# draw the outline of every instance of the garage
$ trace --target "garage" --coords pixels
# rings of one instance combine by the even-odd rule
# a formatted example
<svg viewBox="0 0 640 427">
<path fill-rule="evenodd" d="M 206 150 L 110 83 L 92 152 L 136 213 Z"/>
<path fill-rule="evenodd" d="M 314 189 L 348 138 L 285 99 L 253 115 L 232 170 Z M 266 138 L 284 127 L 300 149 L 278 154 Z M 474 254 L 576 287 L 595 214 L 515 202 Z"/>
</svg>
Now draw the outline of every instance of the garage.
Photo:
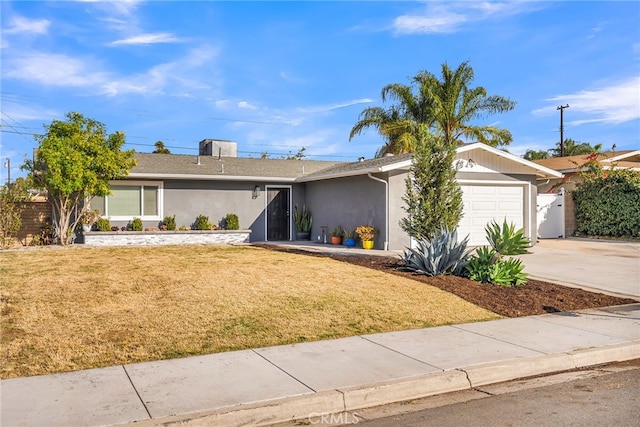
<svg viewBox="0 0 640 427">
<path fill-rule="evenodd" d="M 466 235 L 470 235 L 469 246 L 487 245 L 485 226 L 494 219 L 501 225 L 506 217 L 507 222 L 515 224 L 516 229 L 524 228 L 525 224 L 525 189 L 524 185 L 474 184 L 461 184 L 463 206 L 463 216 L 459 224 L 458 231 L 459 238 L 463 239 Z"/>
</svg>

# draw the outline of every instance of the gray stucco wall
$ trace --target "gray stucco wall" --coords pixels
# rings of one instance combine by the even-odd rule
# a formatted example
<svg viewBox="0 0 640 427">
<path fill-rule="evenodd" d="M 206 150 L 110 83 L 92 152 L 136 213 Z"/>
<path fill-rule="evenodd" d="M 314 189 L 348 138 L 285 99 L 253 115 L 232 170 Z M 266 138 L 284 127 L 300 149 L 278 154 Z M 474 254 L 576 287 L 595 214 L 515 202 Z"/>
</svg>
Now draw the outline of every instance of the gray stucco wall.
<svg viewBox="0 0 640 427">
<path fill-rule="evenodd" d="M 329 230 L 334 227 L 340 225 L 344 228 L 355 229 L 358 225 L 369 224 L 379 229 L 379 234 L 375 240 L 375 249 L 383 249 L 386 229 L 385 220 L 385 184 L 372 180 L 365 176 L 332 179 L 324 181 L 307 183 L 306 194 L 306 202 L 313 215 L 312 239 L 316 240 L 321 233 L 321 226 L 326 225 Z"/>
<path fill-rule="evenodd" d="M 164 216 L 176 215 L 176 225 L 189 227 L 195 220 L 197 216 L 201 214 L 209 217 L 210 222 L 220 225 L 223 218 L 229 213 L 234 213 L 238 216 L 241 229 L 252 229 L 252 240 L 264 240 L 264 205 L 265 201 L 264 184 L 247 182 L 193 181 L 166 180 L 164 184 Z M 260 196 L 256 200 L 252 198 L 253 187 L 258 184 L 261 188 Z"/>
<path fill-rule="evenodd" d="M 304 204 L 304 185 L 297 184 L 292 186 L 288 184 L 249 182 L 199 181 L 189 181 L 169 180 L 164 182 L 164 216 L 171 215 L 176 215 L 176 222 L 178 226 L 183 225 L 189 227 L 199 214 L 208 215 L 211 222 L 216 223 L 222 220 L 227 213 L 234 213 L 238 215 L 241 229 L 251 229 L 251 241 L 265 241 L 265 232 L 266 186 L 285 187 L 291 187 L 293 205 L 297 203 Z M 253 189 L 257 184 L 260 188 L 260 194 L 256 199 L 252 197 Z"/>
<path fill-rule="evenodd" d="M 392 172 L 389 177 L 390 195 L 390 205 L 389 209 L 390 223 L 390 233 L 389 250 L 403 250 L 410 246 L 410 236 L 400 227 L 400 221 L 408 215 L 404 209 L 405 204 L 403 200 L 406 190 L 406 185 L 405 181 L 408 174 L 405 172 Z"/>
</svg>

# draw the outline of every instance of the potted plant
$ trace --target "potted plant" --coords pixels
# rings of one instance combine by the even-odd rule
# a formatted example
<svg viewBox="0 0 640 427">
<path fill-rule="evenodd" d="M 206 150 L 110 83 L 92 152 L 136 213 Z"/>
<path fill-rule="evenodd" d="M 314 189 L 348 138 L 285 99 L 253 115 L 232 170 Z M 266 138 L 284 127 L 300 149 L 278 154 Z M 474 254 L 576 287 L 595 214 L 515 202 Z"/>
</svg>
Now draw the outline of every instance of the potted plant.
<svg viewBox="0 0 640 427">
<path fill-rule="evenodd" d="M 331 229 L 330 233 L 332 237 L 331 241 L 333 245 L 338 245 L 342 243 L 342 237 L 344 233 L 343 227 L 339 225 Z"/>
<path fill-rule="evenodd" d="M 373 249 L 374 245 L 374 237 L 378 234 L 378 230 L 374 227 L 369 225 L 362 225 L 356 228 L 356 232 L 362 242 L 363 249 Z"/>
<path fill-rule="evenodd" d="M 357 234 L 355 230 L 351 229 L 345 229 L 343 234 L 344 238 L 344 245 L 347 247 L 355 247 L 356 243 Z"/>
<path fill-rule="evenodd" d="M 296 240 L 309 240 L 312 226 L 312 216 L 310 211 L 306 209 L 306 204 L 301 209 L 295 204 L 294 211 L 294 222 L 296 233 Z"/>
<path fill-rule="evenodd" d="M 88 210 L 83 213 L 81 217 L 81 220 L 83 232 L 89 232 L 100 217 L 99 209 L 93 210 Z"/>
</svg>

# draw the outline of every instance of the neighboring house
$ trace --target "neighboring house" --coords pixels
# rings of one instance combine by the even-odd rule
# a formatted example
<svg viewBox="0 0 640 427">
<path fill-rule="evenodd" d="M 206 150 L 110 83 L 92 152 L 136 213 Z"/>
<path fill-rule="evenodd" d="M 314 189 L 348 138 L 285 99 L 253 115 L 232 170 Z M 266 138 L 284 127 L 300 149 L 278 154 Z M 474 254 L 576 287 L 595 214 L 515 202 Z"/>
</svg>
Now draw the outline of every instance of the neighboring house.
<svg viewBox="0 0 640 427">
<path fill-rule="evenodd" d="M 563 174 L 563 178 L 556 178 L 550 179 L 538 187 L 538 193 L 555 193 L 560 191 L 560 189 L 564 189 L 564 227 L 565 235 L 569 236 L 573 235 L 577 227 L 575 216 L 573 199 L 571 193 L 575 188 L 577 184 L 581 182 L 580 173 L 582 167 L 588 160 L 588 155 L 574 155 L 576 156 L 556 157 L 533 161 L 539 165 L 554 170 Z M 613 167 L 619 169 L 628 169 L 640 171 L 640 150 L 625 150 L 627 151 L 608 152 L 597 155 L 597 159 L 600 165 L 606 169 Z"/>
<path fill-rule="evenodd" d="M 323 231 L 339 225 L 345 228 L 353 228 L 363 224 L 373 225 L 381 231 L 375 241 L 378 249 L 402 250 L 411 244 L 409 236 L 400 228 L 399 221 L 406 215 L 402 201 L 406 188 L 405 183 L 412 160 L 410 153 L 349 163 L 301 160 L 285 160 L 226 157 L 216 148 L 202 153 L 214 155 L 181 155 L 136 153 L 137 166 L 132 169 L 126 180 L 112 181 L 113 195 L 92 201 L 92 208 L 99 208 L 115 225 L 125 224 L 134 217 L 142 217 L 146 227 L 157 226 L 164 216 L 175 215 L 177 224 L 189 226 L 199 214 L 207 215 L 213 223 L 219 221 L 228 213 L 238 214 L 241 228 L 252 229 L 251 241 L 281 241 L 295 239 L 292 214 L 295 205 L 306 205 L 313 215 L 312 240 L 321 240 Z M 484 226 L 493 219 L 501 222 L 504 218 L 525 229 L 526 235 L 536 241 L 536 198 L 538 181 L 562 177 L 560 173 L 481 143 L 460 146 L 456 157 L 457 177 L 463 191 L 464 215 L 459 227 L 460 236 L 471 235 L 470 245 L 478 245 L 486 243 Z"/>
</svg>

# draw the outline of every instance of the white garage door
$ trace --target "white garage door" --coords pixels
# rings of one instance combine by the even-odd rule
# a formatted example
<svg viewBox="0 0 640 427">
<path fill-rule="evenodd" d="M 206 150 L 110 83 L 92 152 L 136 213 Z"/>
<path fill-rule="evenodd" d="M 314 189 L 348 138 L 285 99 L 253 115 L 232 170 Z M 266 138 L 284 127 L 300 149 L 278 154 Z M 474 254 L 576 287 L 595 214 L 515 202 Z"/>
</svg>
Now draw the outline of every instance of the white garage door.
<svg viewBox="0 0 640 427">
<path fill-rule="evenodd" d="M 516 230 L 524 227 L 524 187 L 517 185 L 506 186 L 494 185 L 461 185 L 463 196 L 463 215 L 458 228 L 458 236 L 462 240 L 466 235 L 470 235 L 469 246 L 487 245 L 485 227 L 490 221 L 495 220 L 501 225 L 506 217 L 507 222 L 515 224 Z"/>
</svg>

